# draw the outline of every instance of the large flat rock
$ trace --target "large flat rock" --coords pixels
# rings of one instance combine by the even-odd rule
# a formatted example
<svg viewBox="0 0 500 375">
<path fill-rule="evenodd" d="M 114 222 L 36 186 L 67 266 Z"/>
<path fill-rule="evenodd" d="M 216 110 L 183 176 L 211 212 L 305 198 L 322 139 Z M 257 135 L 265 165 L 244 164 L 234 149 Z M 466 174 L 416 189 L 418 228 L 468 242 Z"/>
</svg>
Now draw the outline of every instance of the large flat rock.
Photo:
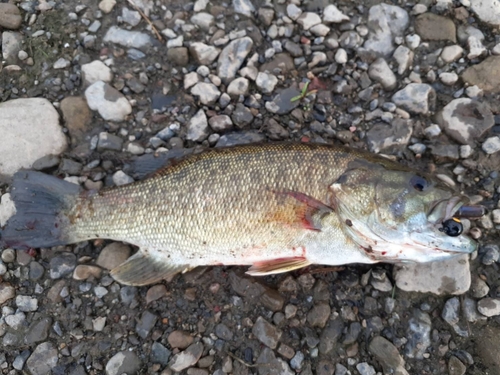
<svg viewBox="0 0 500 375">
<path fill-rule="evenodd" d="M 31 168 L 33 163 L 40 158 L 49 155 L 57 155 L 63 152 L 67 146 L 67 140 L 59 123 L 59 114 L 48 100 L 41 98 L 13 99 L 0 104 L 0 175 L 12 176 L 20 168 Z"/>
</svg>

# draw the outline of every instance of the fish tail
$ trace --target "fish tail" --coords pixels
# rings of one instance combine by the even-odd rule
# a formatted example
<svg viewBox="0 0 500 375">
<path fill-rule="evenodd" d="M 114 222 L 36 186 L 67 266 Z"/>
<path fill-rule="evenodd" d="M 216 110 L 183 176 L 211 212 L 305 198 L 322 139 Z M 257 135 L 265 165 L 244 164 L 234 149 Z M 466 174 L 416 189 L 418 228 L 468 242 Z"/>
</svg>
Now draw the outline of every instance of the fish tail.
<svg viewBox="0 0 500 375">
<path fill-rule="evenodd" d="M 71 226 L 68 214 L 71 208 L 75 205 L 82 190 L 79 186 L 43 173 L 32 171 L 19 171 L 14 175 L 10 194 L 16 210 L 15 214 L 9 218 L 4 227 L 0 229 L 0 248 L 12 247 L 18 249 L 49 247 L 70 243 L 69 231 Z"/>
</svg>

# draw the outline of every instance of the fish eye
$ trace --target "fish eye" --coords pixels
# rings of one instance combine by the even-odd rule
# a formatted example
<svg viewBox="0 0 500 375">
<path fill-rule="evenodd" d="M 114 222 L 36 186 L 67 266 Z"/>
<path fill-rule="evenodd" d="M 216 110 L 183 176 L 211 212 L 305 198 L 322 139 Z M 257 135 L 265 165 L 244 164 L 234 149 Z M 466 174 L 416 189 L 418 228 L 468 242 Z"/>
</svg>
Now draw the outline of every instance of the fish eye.
<svg viewBox="0 0 500 375">
<path fill-rule="evenodd" d="M 439 230 L 443 232 L 447 235 L 453 237 L 459 236 L 463 231 L 463 226 L 461 222 L 457 219 L 456 218 L 452 218 L 447 220 L 442 223 L 444 225 Z"/>
<path fill-rule="evenodd" d="M 412 187 L 416 190 L 421 192 L 425 190 L 428 186 L 429 184 L 427 180 L 423 177 L 421 176 L 415 175 L 410 179 L 410 183 Z"/>
</svg>

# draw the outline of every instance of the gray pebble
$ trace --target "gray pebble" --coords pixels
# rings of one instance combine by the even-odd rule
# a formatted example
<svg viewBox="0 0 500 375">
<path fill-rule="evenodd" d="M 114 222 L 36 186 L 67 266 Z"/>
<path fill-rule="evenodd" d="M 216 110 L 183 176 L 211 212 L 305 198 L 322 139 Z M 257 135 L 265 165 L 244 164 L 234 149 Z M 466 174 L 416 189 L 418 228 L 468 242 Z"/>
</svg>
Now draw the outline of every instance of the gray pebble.
<svg viewBox="0 0 500 375">
<path fill-rule="evenodd" d="M 135 330 L 140 337 L 144 339 L 148 336 L 151 330 L 154 326 L 155 325 L 158 318 L 156 315 L 147 310 L 142 313 L 142 314 L 140 319 L 136 326 Z"/>
<path fill-rule="evenodd" d="M 233 339 L 233 334 L 229 328 L 224 324 L 221 323 L 215 326 L 215 333 L 217 337 L 226 341 L 229 341 Z"/>
<path fill-rule="evenodd" d="M 405 351 L 406 355 L 410 358 L 423 359 L 423 355 L 431 344 L 430 333 L 432 325 L 430 315 L 419 310 L 414 310 L 413 317 L 408 321 L 407 336 L 408 340 Z"/>
<path fill-rule="evenodd" d="M 64 252 L 66 253 L 61 253 L 56 256 L 50 260 L 50 277 L 53 279 L 59 279 L 64 277 L 72 273 L 76 266 L 76 257 L 73 253 Z"/>
<path fill-rule="evenodd" d="M 154 342 L 152 346 L 151 354 L 150 359 L 152 363 L 158 363 L 162 365 L 167 365 L 171 354 L 171 351 L 169 350 L 159 342 Z"/>
<path fill-rule="evenodd" d="M 272 349 L 276 348 L 280 338 L 283 332 L 277 328 L 273 325 L 268 322 L 263 318 L 259 316 L 256 321 L 252 329 L 252 333 L 257 339 L 265 345 Z"/>
<path fill-rule="evenodd" d="M 51 342 L 45 342 L 38 345 L 28 359 L 26 363 L 26 366 L 29 372 L 33 375 L 45 375 L 52 372 L 51 370 L 56 367 L 59 360 L 58 355 L 58 351 Z"/>
<path fill-rule="evenodd" d="M 117 353 L 112 357 L 109 360 L 106 364 L 106 375 L 121 375 L 125 373 L 130 374 L 136 373 L 140 370 L 141 366 L 141 361 L 139 357 L 132 351 L 122 351 Z"/>
<path fill-rule="evenodd" d="M 18 295 L 16 298 L 15 302 L 18 309 L 23 312 L 27 312 L 36 311 L 38 308 L 38 302 L 37 298 L 31 297 L 30 296 Z"/>
</svg>

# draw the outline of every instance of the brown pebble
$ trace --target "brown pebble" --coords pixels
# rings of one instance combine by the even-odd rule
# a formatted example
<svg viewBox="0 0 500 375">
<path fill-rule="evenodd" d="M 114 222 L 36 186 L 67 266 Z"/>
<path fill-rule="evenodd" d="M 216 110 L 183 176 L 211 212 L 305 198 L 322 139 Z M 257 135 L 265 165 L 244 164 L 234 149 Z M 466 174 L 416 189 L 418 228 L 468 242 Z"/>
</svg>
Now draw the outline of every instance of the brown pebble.
<svg viewBox="0 0 500 375">
<path fill-rule="evenodd" d="M 162 298 L 163 297 L 167 294 L 167 290 L 165 286 L 166 285 L 160 284 L 156 285 L 155 285 L 148 289 L 146 296 L 146 303 L 148 304 L 152 302 Z"/>
<path fill-rule="evenodd" d="M 1 305 L 6 302 L 6 301 L 15 297 L 15 289 L 10 284 L 6 283 L 2 283 L 1 285 L 0 283 L 0 305 Z"/>
<path fill-rule="evenodd" d="M 182 349 L 186 348 L 190 345 L 191 345 L 194 339 L 189 333 L 184 331 L 178 330 L 171 332 L 168 336 L 167 340 L 171 347 L 174 348 L 178 348 Z"/>
<path fill-rule="evenodd" d="M 122 243 L 115 242 L 106 246 L 101 252 L 96 262 L 97 265 L 105 269 L 111 270 L 126 261 L 130 255 L 131 251 L 130 247 Z"/>
<path fill-rule="evenodd" d="M 78 265 L 75 269 L 73 273 L 73 279 L 78 280 L 85 280 L 91 277 L 98 279 L 100 278 L 102 273 L 102 269 L 96 266 L 88 265 Z"/>
</svg>

